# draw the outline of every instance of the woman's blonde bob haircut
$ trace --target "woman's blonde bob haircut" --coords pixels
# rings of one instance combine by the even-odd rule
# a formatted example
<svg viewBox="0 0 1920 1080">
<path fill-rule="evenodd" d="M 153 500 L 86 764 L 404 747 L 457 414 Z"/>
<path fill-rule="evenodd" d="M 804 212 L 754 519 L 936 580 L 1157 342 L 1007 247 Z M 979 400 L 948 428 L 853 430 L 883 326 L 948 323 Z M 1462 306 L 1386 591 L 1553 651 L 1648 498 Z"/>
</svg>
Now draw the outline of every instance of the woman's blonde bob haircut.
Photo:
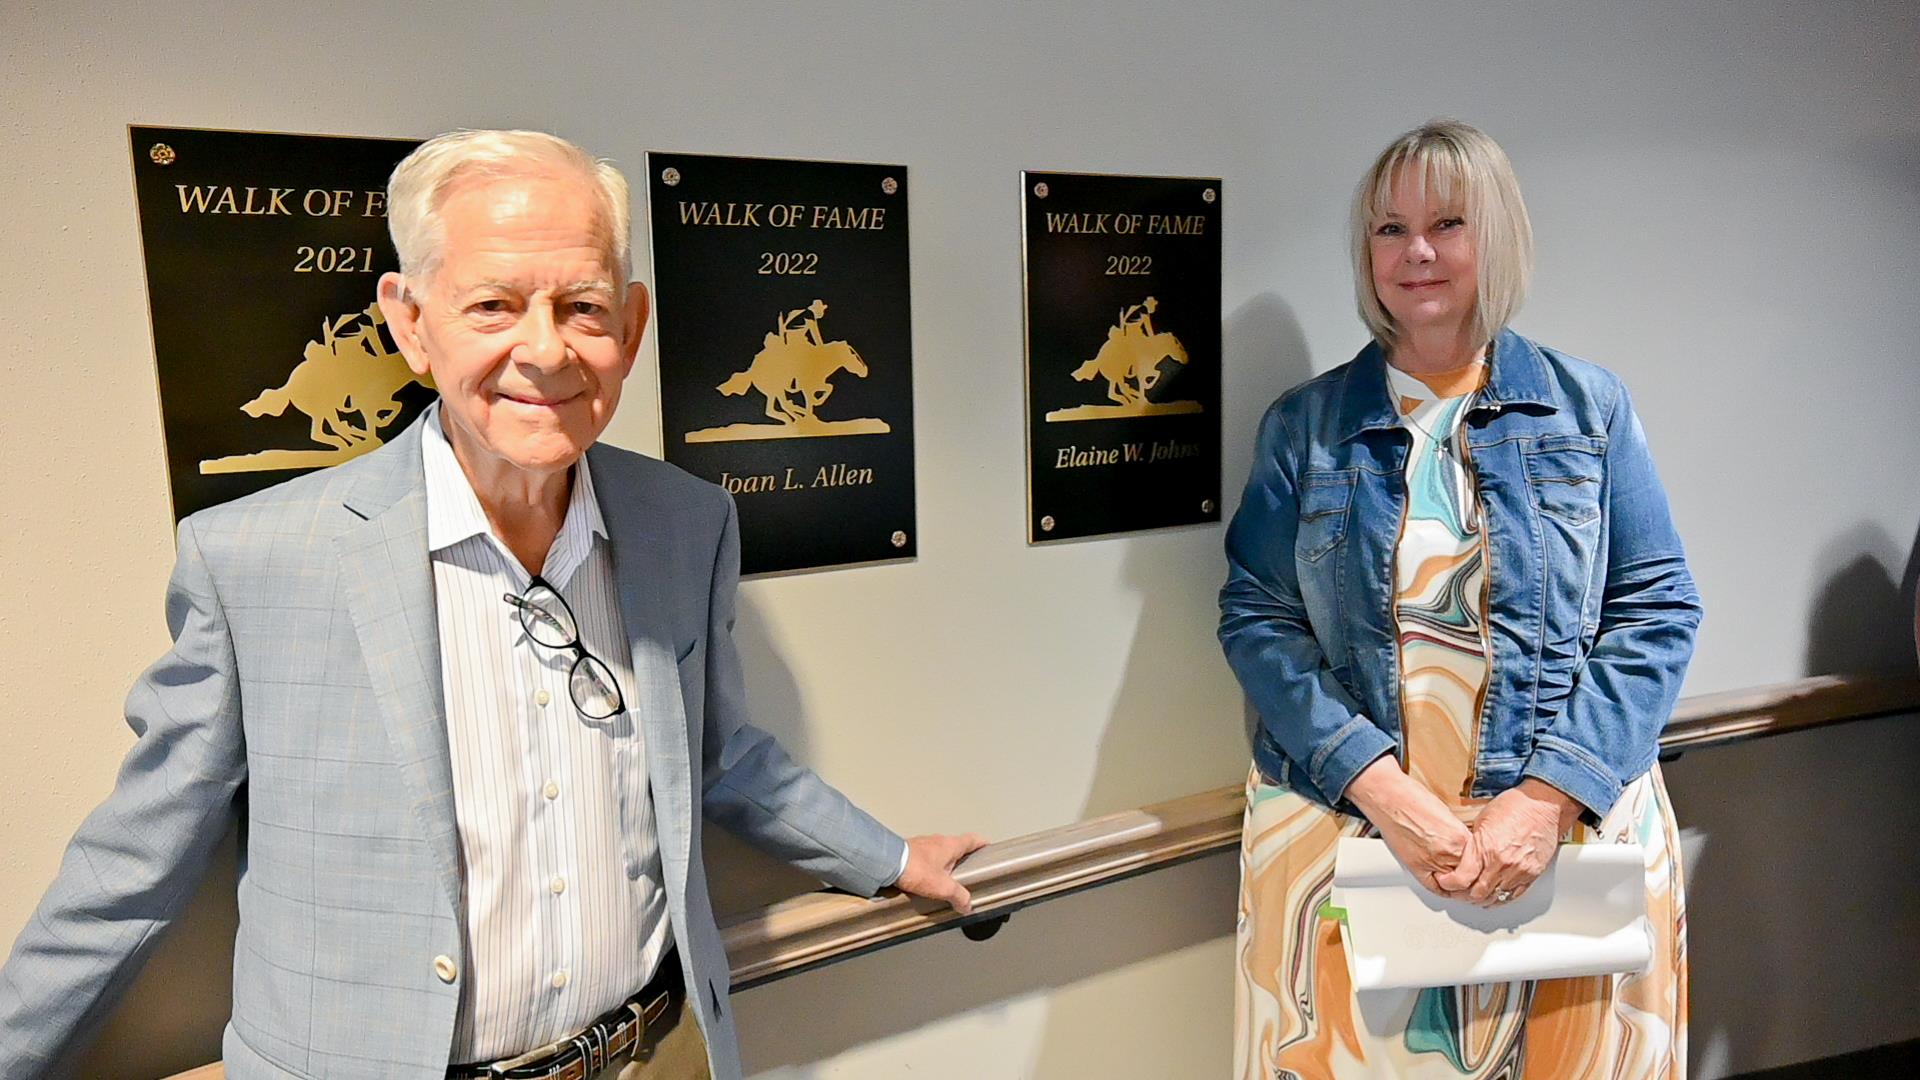
<svg viewBox="0 0 1920 1080">
<path fill-rule="evenodd" d="M 1398 137 L 1380 153 L 1357 187 L 1350 219 L 1356 296 L 1360 316 L 1381 347 L 1392 350 L 1400 331 L 1381 303 L 1374 289 L 1370 234 L 1392 207 L 1393 185 L 1403 175 L 1435 202 L 1460 208 L 1477 256 L 1476 308 L 1472 330 L 1477 341 L 1490 341 L 1508 324 L 1524 301 L 1531 275 L 1533 252 L 1531 225 L 1508 155 L 1492 138 L 1471 125 L 1451 119 L 1436 119 Z"/>
<path fill-rule="evenodd" d="M 439 212 L 459 182 L 472 177 L 488 178 L 575 175 L 586 181 L 601 202 L 600 226 L 611 269 L 620 275 L 612 284 L 621 296 L 630 277 L 630 209 L 628 180 L 610 162 L 594 158 L 572 142 L 546 133 L 521 130 L 460 130 L 436 136 L 419 146 L 395 167 L 388 184 L 389 231 L 410 289 L 417 292 L 430 282 L 443 254 L 445 231 Z"/>
</svg>

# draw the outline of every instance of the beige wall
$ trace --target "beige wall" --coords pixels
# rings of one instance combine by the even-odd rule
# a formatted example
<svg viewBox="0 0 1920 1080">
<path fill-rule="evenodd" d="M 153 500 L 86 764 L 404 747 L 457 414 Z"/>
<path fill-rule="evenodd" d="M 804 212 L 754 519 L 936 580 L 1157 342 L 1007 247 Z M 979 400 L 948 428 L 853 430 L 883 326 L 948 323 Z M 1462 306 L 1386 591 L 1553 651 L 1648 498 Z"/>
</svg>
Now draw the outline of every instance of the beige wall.
<svg viewBox="0 0 1920 1080">
<path fill-rule="evenodd" d="M 165 644 L 159 606 L 172 545 L 124 125 L 138 123 L 412 137 L 458 126 L 545 126 L 636 169 L 646 148 L 902 162 L 912 167 L 920 558 L 911 564 L 756 581 L 743 586 L 742 638 L 760 720 L 896 828 L 1015 834 L 1240 779 L 1246 766 L 1241 701 L 1211 638 L 1221 529 L 1206 527 L 1036 550 L 1024 547 L 1017 170 L 1028 167 L 1225 177 L 1226 485 L 1235 504 L 1257 414 L 1275 394 L 1357 348 L 1340 223 L 1350 183 L 1387 136 L 1435 113 L 1480 121 L 1506 143 L 1527 186 L 1541 243 L 1539 285 L 1519 328 L 1614 367 L 1634 388 L 1710 610 L 1690 692 L 1897 660 L 1902 581 L 1910 600 L 1920 475 L 1920 318 L 1913 302 L 1920 252 L 1920 25 L 1910 4 L 1703 5 L 1425 5 L 1105 4 L 443 4 L 392 22 L 393 5 L 81 4 L 12 0 L 0 14 L 0 298 L 4 528 L 0 537 L 0 691 L 7 739 L 0 775 L 0 943 L 23 926 L 75 823 L 105 794 L 129 737 L 117 710 L 126 685 Z M 1219 857 L 1026 912 L 985 945 L 946 935 L 742 995 L 739 1009 L 748 1064 L 768 1078 L 1166 1078 L 1226 1073 L 1235 863 Z M 1909 835 L 1920 740 L 1904 720 L 1687 759 L 1671 771 L 1695 864 L 1696 1060 L 1707 1077 L 1920 1034 L 1913 1004 L 1853 1008 L 1856 987 L 1911 986 L 1920 967 L 1920 914 L 1894 905 L 1891 945 L 1826 932 L 1833 889 L 1906 896 L 1915 860 L 1850 838 Z M 148 1077 L 216 1054 L 231 928 L 230 869 L 222 869 L 158 958 L 89 1071 Z M 612 439 L 657 449 L 651 369 L 643 363 Z M 789 880 L 729 848 L 723 903 L 739 908 Z"/>
</svg>

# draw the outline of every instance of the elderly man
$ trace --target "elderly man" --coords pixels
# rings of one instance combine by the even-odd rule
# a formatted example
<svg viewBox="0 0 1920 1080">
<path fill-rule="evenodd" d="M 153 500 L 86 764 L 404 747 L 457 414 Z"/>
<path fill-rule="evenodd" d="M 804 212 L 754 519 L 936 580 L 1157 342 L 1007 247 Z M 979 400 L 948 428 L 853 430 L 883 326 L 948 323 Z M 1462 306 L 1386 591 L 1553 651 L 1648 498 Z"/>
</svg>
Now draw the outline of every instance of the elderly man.
<svg viewBox="0 0 1920 1080">
<path fill-rule="evenodd" d="M 979 837 L 896 837 L 748 724 L 732 629 L 739 548 L 734 506 L 725 492 L 651 459 L 594 444 L 613 415 L 647 322 L 647 291 L 629 281 L 627 182 L 564 140 L 528 132 L 458 132 L 427 142 L 394 170 L 390 222 L 402 269 L 379 280 L 379 305 L 407 363 L 436 381 L 442 400 L 394 442 L 362 458 L 185 519 L 166 605 L 174 646 L 131 690 L 126 717 L 138 736 L 111 796 L 80 826 L 55 880 L 0 973 L 0 1076 L 41 1075 L 93 1029 L 190 892 L 231 819 L 243 823 L 233 1014 L 223 1044 L 229 1077 L 739 1077 L 723 947 L 702 870 L 703 814 L 833 884 L 868 896 L 889 885 L 968 909 L 952 870 Z"/>
</svg>

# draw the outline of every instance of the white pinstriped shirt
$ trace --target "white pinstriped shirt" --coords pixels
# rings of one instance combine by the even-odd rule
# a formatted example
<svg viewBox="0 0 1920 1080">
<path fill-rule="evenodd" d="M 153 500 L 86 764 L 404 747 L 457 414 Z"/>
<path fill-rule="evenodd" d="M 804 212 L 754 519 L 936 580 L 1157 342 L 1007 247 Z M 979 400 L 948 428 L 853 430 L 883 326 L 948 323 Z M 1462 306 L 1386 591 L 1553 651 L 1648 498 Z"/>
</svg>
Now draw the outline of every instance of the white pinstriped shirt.
<svg viewBox="0 0 1920 1080">
<path fill-rule="evenodd" d="M 466 955 L 450 1060 L 464 1063 L 506 1058 L 571 1034 L 645 985 L 671 940 L 640 726 L 628 711 L 603 721 L 588 721 L 573 705 L 567 684 L 574 656 L 528 640 L 503 593 L 524 593 L 532 578 L 494 532 L 445 436 L 437 403 L 422 430 L 428 526 L 462 867 Z M 635 701 L 630 650 L 618 604 L 607 536 L 585 458 L 577 464 L 567 514 L 539 575 L 562 594 L 576 617 L 584 645 L 614 671 L 625 701 Z"/>
</svg>

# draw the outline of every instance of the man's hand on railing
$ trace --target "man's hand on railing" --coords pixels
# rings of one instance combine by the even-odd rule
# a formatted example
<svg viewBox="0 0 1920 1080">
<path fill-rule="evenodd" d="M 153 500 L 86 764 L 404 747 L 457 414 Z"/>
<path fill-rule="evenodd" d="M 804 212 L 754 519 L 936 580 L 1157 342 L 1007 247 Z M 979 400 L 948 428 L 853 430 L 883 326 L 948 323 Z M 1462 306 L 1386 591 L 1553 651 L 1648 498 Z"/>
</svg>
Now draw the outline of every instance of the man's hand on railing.
<svg viewBox="0 0 1920 1080">
<path fill-rule="evenodd" d="M 987 844 L 986 838 L 970 833 L 961 836 L 927 835 L 914 837 L 907 840 L 909 852 L 908 863 L 895 885 L 905 893 L 945 902 L 961 915 L 971 913 L 971 895 L 953 876 L 954 869 L 964 858 Z"/>
</svg>

